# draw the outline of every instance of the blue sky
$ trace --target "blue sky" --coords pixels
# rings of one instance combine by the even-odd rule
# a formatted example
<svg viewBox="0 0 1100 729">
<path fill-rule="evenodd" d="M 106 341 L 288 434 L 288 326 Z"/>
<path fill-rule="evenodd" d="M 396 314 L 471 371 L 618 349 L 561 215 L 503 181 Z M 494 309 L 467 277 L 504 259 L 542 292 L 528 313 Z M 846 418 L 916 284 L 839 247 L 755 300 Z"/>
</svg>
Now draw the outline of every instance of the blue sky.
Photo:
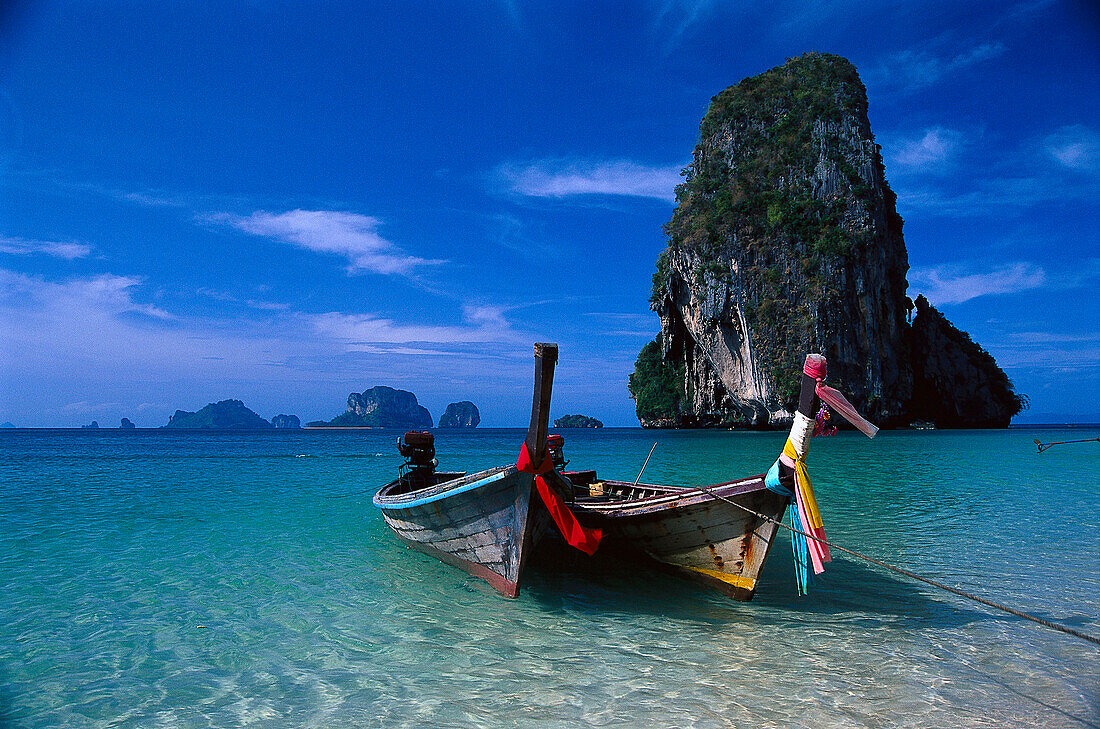
<svg viewBox="0 0 1100 729">
<path fill-rule="evenodd" d="M 437 419 L 449 401 L 473 399 L 486 426 L 523 426 L 529 410 L 532 341 L 560 342 L 553 416 L 580 411 L 615 425 L 637 425 L 625 383 L 639 348 L 660 329 L 646 301 L 680 169 L 688 163 L 710 98 L 728 86 L 812 49 L 841 54 L 855 62 L 869 91 L 871 120 L 905 224 L 911 295 L 924 294 L 995 356 L 1033 405 L 1018 421 L 1100 421 L 1100 253 L 1095 230 L 1100 211 L 1100 10 L 1088 2 L 802 2 L 655 2 L 592 7 L 587 3 L 7 3 L 0 10 L 0 420 L 27 426 L 111 425 L 125 415 L 140 426 L 162 426 L 172 412 L 235 396 L 268 419 L 279 412 L 324 419 L 343 411 L 347 393 L 382 384 L 412 390 Z"/>
</svg>

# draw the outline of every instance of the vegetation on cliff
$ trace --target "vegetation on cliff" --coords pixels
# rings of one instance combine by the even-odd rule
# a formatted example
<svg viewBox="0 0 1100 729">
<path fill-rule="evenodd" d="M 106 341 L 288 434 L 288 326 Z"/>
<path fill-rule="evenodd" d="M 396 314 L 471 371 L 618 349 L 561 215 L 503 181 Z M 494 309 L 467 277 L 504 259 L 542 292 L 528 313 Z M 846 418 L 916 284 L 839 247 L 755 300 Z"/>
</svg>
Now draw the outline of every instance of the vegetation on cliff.
<svg viewBox="0 0 1100 729">
<path fill-rule="evenodd" d="M 797 373 L 804 353 L 811 348 L 811 331 L 820 306 L 835 293 L 829 288 L 830 264 L 872 244 L 870 227 L 852 223 L 869 217 L 873 189 L 853 164 L 844 145 L 823 143 L 823 129 L 867 116 L 866 92 L 853 64 L 836 55 L 810 53 L 730 87 L 714 97 L 700 128 L 700 141 L 683 184 L 676 189 L 678 206 L 666 227 L 670 251 L 686 250 L 694 254 L 696 282 L 701 283 L 706 272 L 718 277 L 731 277 L 730 262 L 736 260 L 739 282 L 745 292 L 744 311 L 748 324 L 756 331 L 773 333 L 756 341 L 758 353 L 784 404 L 791 405 L 797 396 Z M 666 298 L 670 272 L 667 256 L 658 262 L 651 302 Z M 823 195 L 821 175 L 840 171 L 838 187 Z"/>
<path fill-rule="evenodd" d="M 629 376 L 628 387 L 631 397 L 636 403 L 636 411 L 640 421 L 644 424 L 653 424 L 675 420 L 682 410 L 684 373 L 682 368 L 677 368 L 664 359 L 660 335 L 644 346 L 635 362 L 635 371 Z"/>
</svg>

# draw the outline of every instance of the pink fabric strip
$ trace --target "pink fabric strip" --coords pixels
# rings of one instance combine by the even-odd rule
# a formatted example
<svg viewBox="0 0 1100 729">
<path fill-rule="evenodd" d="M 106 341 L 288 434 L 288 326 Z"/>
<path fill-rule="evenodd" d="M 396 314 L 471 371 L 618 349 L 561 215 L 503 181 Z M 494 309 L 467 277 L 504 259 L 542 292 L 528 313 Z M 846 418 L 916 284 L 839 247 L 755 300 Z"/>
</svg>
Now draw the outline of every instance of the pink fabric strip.
<svg viewBox="0 0 1100 729">
<path fill-rule="evenodd" d="M 821 551 L 821 559 L 823 563 L 827 563 L 831 562 L 831 554 L 828 545 L 824 542 L 816 542 Z M 820 527 L 811 532 L 821 540 L 826 540 L 826 535 L 823 527 Z"/>
<path fill-rule="evenodd" d="M 873 438 L 877 433 L 879 429 L 860 415 L 844 396 L 843 394 L 819 381 L 816 387 L 816 393 L 821 400 L 827 404 L 868 437 Z"/>
</svg>

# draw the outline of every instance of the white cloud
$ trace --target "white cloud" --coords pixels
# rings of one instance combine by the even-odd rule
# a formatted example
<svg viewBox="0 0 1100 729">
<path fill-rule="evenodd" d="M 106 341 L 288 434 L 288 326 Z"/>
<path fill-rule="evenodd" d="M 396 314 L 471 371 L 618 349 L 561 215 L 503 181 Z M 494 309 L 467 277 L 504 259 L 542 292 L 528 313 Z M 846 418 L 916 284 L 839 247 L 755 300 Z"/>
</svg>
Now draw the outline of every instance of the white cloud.
<svg viewBox="0 0 1100 729">
<path fill-rule="evenodd" d="M 502 330 L 511 328 L 504 316 L 506 308 L 484 305 L 463 305 L 464 318 L 468 321 L 482 327 L 493 327 Z"/>
<path fill-rule="evenodd" d="M 73 241 L 54 241 L 32 240 L 0 235 L 0 252 L 19 255 L 42 254 L 69 260 L 86 257 L 91 254 L 92 248 L 85 244 Z"/>
<path fill-rule="evenodd" d="M 626 160 L 597 162 L 586 161 L 568 162 L 557 160 L 543 160 L 524 165 L 505 164 L 498 168 L 497 173 L 507 184 L 512 191 L 525 196 L 557 198 L 579 195 L 611 195 L 659 199 L 671 202 L 675 202 L 675 187 L 682 182 L 680 172 L 682 166 L 649 166 Z"/>
<path fill-rule="evenodd" d="M 286 311 L 290 309 L 290 305 L 285 303 L 265 300 L 239 297 L 227 292 L 208 288 L 200 288 L 195 291 L 195 293 L 212 299 L 246 307 L 257 310 L 264 311 Z"/>
<path fill-rule="evenodd" d="M 1052 158 L 1065 167 L 1077 170 L 1094 170 L 1100 167 L 1100 136 L 1094 131 L 1082 125 L 1077 125 L 1063 128 L 1057 132 L 1047 137 L 1044 143 L 1044 149 Z"/>
<path fill-rule="evenodd" d="M 49 282 L 39 277 L 29 276 L 0 268 L 0 301 L 18 303 L 24 307 L 44 311 L 48 310 L 72 312 L 72 319 L 77 320 L 84 316 L 113 316 L 121 314 L 140 314 L 160 320 L 170 320 L 175 318 L 163 309 L 134 301 L 133 290 L 143 282 L 140 278 L 103 274 L 88 278 L 77 278 L 62 282 Z"/>
<path fill-rule="evenodd" d="M 348 351 L 373 351 L 373 345 L 386 344 L 461 344 L 517 341 L 521 339 L 503 317 L 503 310 L 491 307 L 467 307 L 463 308 L 467 325 L 447 326 L 424 324 L 404 324 L 370 313 L 349 314 L 333 312 L 307 317 L 313 329 L 318 335 L 344 343 Z"/>
<path fill-rule="evenodd" d="M 981 273 L 966 273 L 956 267 L 945 266 L 922 269 L 910 269 L 909 274 L 911 296 L 922 293 L 935 305 L 961 303 L 981 296 L 1007 294 L 1040 287 L 1047 283 L 1047 275 L 1043 269 L 1032 264 L 1020 262 Z"/>
<path fill-rule="evenodd" d="M 941 78 L 995 58 L 1003 54 L 1008 48 L 1000 42 L 982 44 L 970 49 L 951 55 L 937 55 L 927 50 L 908 50 L 893 54 L 885 58 L 876 66 L 871 68 L 864 74 L 869 84 L 883 84 L 907 91 L 914 91 L 927 88 L 939 82 Z"/>
<path fill-rule="evenodd" d="M 926 130 L 921 138 L 917 140 L 912 139 L 900 142 L 892 156 L 897 163 L 915 170 L 927 170 L 941 165 L 956 155 L 964 144 L 964 134 L 956 130 L 935 127 Z"/>
<path fill-rule="evenodd" d="M 316 252 L 341 256 L 347 259 L 349 273 L 366 271 L 383 274 L 409 274 L 414 268 L 438 262 L 407 255 L 395 245 L 378 234 L 377 230 L 383 222 L 376 218 L 348 212 L 299 209 L 282 213 L 258 211 L 246 216 L 223 214 L 208 214 L 198 218 L 205 222 L 224 224 L 251 234 L 268 238 Z"/>
</svg>

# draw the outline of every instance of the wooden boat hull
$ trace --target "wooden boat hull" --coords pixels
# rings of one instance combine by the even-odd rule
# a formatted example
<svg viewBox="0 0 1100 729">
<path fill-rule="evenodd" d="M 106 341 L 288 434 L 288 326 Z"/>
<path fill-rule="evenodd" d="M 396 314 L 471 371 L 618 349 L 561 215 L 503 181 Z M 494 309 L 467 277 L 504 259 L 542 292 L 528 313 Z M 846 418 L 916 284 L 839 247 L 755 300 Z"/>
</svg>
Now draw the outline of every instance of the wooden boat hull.
<svg viewBox="0 0 1100 729">
<path fill-rule="evenodd" d="M 399 479 L 383 487 L 374 498 L 374 505 L 380 509 L 387 526 L 405 543 L 484 580 L 505 596 L 514 597 L 518 594 L 522 572 L 534 535 L 534 522 L 531 518 L 533 480 L 532 475 L 518 472 L 514 466 L 506 466 L 448 480 L 430 487 L 409 491 Z"/>
<path fill-rule="evenodd" d="M 602 482 L 598 489 L 612 497 L 579 497 L 574 511 L 585 526 L 597 526 L 605 530 L 605 538 L 619 546 L 641 552 L 656 561 L 739 600 L 751 600 L 778 528 L 776 524 L 759 518 L 723 500 L 728 500 L 778 521 L 782 519 L 790 498 L 768 490 L 763 483 L 763 475 L 700 489 L 634 484 L 623 482 Z"/>
</svg>

